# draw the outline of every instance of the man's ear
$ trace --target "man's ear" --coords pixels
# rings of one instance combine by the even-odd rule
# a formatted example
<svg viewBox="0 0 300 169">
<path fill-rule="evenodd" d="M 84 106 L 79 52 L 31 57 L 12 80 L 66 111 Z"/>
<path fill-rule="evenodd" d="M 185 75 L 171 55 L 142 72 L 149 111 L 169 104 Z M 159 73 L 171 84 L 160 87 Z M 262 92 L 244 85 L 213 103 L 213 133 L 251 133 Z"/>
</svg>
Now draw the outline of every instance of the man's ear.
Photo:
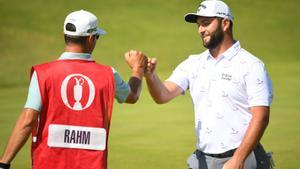
<svg viewBox="0 0 300 169">
<path fill-rule="evenodd" d="M 230 26 L 230 20 L 226 19 L 223 19 L 222 22 L 222 26 L 223 32 L 229 31 L 228 30 Z"/>
<path fill-rule="evenodd" d="M 86 42 L 85 47 L 87 51 L 88 49 L 88 52 L 92 52 L 93 48 L 94 50 L 95 44 L 96 42 L 94 41 L 96 41 L 94 36 L 92 35 L 91 35 L 86 38 Z"/>
<path fill-rule="evenodd" d="M 94 43 L 95 39 L 93 35 L 89 35 L 87 39 L 87 40 L 89 43 L 90 44 Z"/>
</svg>

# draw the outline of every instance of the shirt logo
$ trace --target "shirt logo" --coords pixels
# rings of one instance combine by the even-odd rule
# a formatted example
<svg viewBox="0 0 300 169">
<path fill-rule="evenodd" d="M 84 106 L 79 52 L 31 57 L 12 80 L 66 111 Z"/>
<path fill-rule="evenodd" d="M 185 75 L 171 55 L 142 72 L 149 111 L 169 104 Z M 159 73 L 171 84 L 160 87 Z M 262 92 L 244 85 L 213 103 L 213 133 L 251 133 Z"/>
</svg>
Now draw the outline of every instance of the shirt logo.
<svg viewBox="0 0 300 169">
<path fill-rule="evenodd" d="M 69 74 L 63 81 L 61 87 L 61 97 L 63 101 L 64 104 L 69 108 L 73 110 L 77 110 L 77 111 L 86 109 L 87 108 L 91 105 L 94 99 L 95 95 L 95 88 L 93 82 L 87 76 L 80 74 Z M 82 96 L 88 96 L 87 98 Z"/>
<path fill-rule="evenodd" d="M 222 73 L 221 79 L 231 81 L 232 79 L 232 75 L 224 73 Z"/>
</svg>

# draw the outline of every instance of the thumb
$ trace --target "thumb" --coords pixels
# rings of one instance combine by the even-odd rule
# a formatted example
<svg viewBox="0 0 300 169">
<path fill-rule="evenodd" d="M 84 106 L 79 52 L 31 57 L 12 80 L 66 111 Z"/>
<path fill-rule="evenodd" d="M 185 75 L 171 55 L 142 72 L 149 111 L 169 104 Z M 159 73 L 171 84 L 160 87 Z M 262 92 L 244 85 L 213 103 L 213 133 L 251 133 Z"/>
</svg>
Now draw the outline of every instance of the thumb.
<svg viewBox="0 0 300 169">
<path fill-rule="evenodd" d="M 152 58 L 150 61 L 151 64 L 156 65 L 157 61 L 157 59 L 156 58 Z"/>
</svg>

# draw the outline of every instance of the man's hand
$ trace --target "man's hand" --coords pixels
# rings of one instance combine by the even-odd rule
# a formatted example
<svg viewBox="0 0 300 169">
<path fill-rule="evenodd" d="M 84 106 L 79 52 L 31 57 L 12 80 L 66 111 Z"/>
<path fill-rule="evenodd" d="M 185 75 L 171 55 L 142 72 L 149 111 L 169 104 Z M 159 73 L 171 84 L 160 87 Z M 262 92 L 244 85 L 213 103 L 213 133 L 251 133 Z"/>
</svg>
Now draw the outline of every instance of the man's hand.
<svg viewBox="0 0 300 169">
<path fill-rule="evenodd" d="M 222 169 L 243 169 L 244 167 L 244 162 L 241 160 L 236 159 L 233 155 L 233 157 L 225 163 Z"/>
<path fill-rule="evenodd" d="M 153 75 L 154 72 L 156 67 L 157 62 L 156 58 L 148 58 L 147 68 L 146 69 L 145 76 L 149 76 Z"/>
<path fill-rule="evenodd" d="M 129 50 L 131 51 L 126 52 L 124 56 L 127 63 L 132 70 L 132 73 L 130 79 L 128 83 L 130 87 L 131 91 L 126 100 L 126 103 L 136 103 L 139 98 L 142 86 L 142 81 L 147 65 L 147 58 L 142 52 L 134 50 Z"/>
<path fill-rule="evenodd" d="M 132 71 L 142 75 L 143 77 L 146 68 L 147 66 L 147 62 L 148 62 L 147 58 L 141 51 L 131 50 L 127 52 L 126 52 L 124 57 L 127 63 L 132 70 Z"/>
</svg>

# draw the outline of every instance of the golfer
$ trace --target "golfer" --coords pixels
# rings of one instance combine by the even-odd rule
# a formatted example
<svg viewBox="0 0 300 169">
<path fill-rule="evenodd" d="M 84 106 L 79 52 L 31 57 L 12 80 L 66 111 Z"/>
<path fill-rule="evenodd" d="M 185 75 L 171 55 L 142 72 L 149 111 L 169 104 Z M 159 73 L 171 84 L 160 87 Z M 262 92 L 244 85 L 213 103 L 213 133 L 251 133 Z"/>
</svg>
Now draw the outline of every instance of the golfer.
<svg viewBox="0 0 300 169">
<path fill-rule="evenodd" d="M 150 94 L 156 102 L 160 104 L 165 103 L 182 94 L 189 90 L 194 106 L 195 119 L 196 149 L 188 160 L 188 167 L 194 169 L 268 169 L 270 164 L 267 156 L 262 146 L 259 142 L 269 122 L 270 106 L 272 99 L 272 86 L 264 65 L 262 61 L 241 47 L 241 43 L 233 38 L 233 16 L 227 4 L 222 1 L 216 0 L 208 0 L 201 3 L 196 13 L 189 13 L 185 15 L 185 22 L 194 23 L 198 26 L 198 33 L 202 39 L 203 45 L 207 50 L 199 54 L 191 55 L 176 68 L 171 76 L 164 82 L 161 81 L 155 71 L 156 63 L 156 58 L 149 59 L 148 63 L 147 72 L 145 76 Z"/>
<path fill-rule="evenodd" d="M 29 136 L 32 132 L 32 146 L 31 150 L 32 164 L 32 168 L 37 169 L 107 169 L 108 141 L 109 129 L 113 107 L 114 97 L 118 102 L 135 103 L 138 99 L 140 94 L 142 79 L 147 62 L 147 58 L 140 52 L 131 50 L 125 54 L 126 61 L 132 69 L 132 75 L 128 83 L 124 82 L 118 73 L 111 67 L 97 63 L 92 59 L 91 55 L 96 45 L 98 38 L 105 34 L 104 30 L 98 28 L 98 18 L 90 12 L 83 10 L 70 13 L 66 18 L 64 24 L 65 52 L 60 55 L 59 59 L 51 62 L 33 66 L 28 98 L 24 109 L 21 114 L 11 135 L 6 148 L 0 161 L 0 168 L 5 169 L 9 168 L 10 164 Z"/>
</svg>

